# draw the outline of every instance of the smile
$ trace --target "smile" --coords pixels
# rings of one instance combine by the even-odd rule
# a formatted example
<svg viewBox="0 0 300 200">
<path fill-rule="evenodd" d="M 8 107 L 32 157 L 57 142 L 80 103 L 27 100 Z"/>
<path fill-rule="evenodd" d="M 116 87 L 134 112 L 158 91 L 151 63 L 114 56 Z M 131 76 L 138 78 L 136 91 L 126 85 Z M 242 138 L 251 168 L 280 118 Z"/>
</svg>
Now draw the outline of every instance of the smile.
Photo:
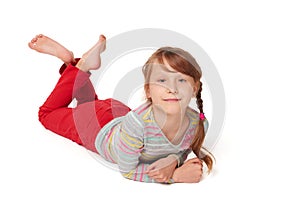
<svg viewBox="0 0 300 200">
<path fill-rule="evenodd" d="M 163 101 L 172 102 L 176 102 L 181 101 L 181 99 L 173 98 L 169 98 L 167 99 L 163 99 Z"/>
</svg>

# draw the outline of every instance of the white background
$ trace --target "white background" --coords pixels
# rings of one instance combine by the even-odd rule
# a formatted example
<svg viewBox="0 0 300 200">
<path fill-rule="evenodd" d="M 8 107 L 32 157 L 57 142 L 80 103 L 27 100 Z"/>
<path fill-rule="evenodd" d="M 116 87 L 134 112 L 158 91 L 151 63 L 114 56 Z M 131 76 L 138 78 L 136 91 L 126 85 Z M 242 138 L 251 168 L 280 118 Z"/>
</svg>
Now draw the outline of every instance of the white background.
<svg viewBox="0 0 300 200">
<path fill-rule="evenodd" d="M 296 0 L 268 1 L 264 0 L 240 1 L 188 1 L 156 1 L 90 1 L 55 1 L 13 0 L 0 2 L 1 35 L 0 39 L 1 57 L 0 87 L 1 91 L 0 115 L 1 119 L 0 141 L 0 199 L 102 199 L 109 196 L 127 199 L 156 199 L 160 198 L 177 199 L 268 199 L 277 197 L 281 199 L 299 199 L 299 144 L 298 140 L 299 100 L 299 54 L 300 50 L 299 7 Z M 81 147 L 44 129 L 37 120 L 38 107 L 43 103 L 59 76 L 57 70 L 61 62 L 52 57 L 35 53 L 27 48 L 27 42 L 39 32 L 54 38 L 73 51 L 77 58 L 94 43 L 101 32 L 109 38 L 124 32 L 140 28 L 161 28 L 176 31 L 194 40 L 206 51 L 215 64 L 224 84 L 226 96 L 226 118 L 221 138 L 213 150 L 217 163 L 214 173 L 199 184 L 176 184 L 167 186 L 158 184 L 148 184 L 125 180 L 119 173 L 100 164 Z"/>
</svg>

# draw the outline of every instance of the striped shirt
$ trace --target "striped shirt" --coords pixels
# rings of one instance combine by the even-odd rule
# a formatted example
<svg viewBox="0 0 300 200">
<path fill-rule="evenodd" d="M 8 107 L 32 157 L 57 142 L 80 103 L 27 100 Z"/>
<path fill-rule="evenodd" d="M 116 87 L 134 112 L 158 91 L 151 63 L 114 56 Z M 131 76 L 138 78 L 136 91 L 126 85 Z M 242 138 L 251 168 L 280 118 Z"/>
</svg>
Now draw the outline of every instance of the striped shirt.
<svg viewBox="0 0 300 200">
<path fill-rule="evenodd" d="M 154 119 L 151 103 L 145 103 L 136 109 L 131 111 L 125 116 L 114 119 L 103 127 L 97 136 L 95 143 L 96 148 L 99 154 L 107 161 L 117 164 L 122 175 L 126 178 L 143 182 L 156 182 L 145 173 L 148 166 L 152 163 L 171 154 L 176 154 L 180 161 L 179 165 L 181 165 L 187 157 L 187 155 L 191 152 L 190 147 L 192 141 L 199 121 L 199 113 L 189 107 L 187 108 L 186 114 L 189 120 L 189 125 L 181 141 L 176 145 L 171 143 L 166 137 Z"/>
</svg>

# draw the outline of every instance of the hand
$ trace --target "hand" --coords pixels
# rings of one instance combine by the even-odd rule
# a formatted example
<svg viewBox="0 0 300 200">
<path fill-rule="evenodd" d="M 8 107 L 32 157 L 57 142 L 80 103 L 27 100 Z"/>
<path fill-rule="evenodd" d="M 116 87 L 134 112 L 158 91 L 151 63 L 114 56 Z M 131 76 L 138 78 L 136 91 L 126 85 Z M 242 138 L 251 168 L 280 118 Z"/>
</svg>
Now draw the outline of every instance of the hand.
<svg viewBox="0 0 300 200">
<path fill-rule="evenodd" d="M 158 182 L 163 183 L 164 183 L 168 182 L 171 178 L 176 167 L 178 163 L 176 158 L 173 156 L 169 156 L 165 158 L 162 158 L 156 161 L 149 166 L 148 167 L 146 171 L 146 174 L 151 178 Z"/>
<path fill-rule="evenodd" d="M 201 178 L 203 173 L 202 168 L 203 167 L 202 162 L 199 158 L 192 158 L 187 161 L 180 167 L 175 170 L 173 174 L 173 178 L 174 182 L 189 183 L 195 183 L 199 182 Z"/>
</svg>

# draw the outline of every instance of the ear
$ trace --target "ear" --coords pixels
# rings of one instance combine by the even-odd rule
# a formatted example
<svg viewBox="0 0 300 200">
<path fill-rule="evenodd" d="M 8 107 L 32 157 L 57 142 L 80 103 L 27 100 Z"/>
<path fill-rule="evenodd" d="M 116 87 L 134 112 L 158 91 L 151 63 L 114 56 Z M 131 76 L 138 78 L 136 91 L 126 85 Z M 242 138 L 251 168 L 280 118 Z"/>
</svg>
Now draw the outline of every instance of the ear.
<svg viewBox="0 0 300 200">
<path fill-rule="evenodd" d="M 150 89 L 149 84 L 145 84 L 144 87 L 144 89 L 146 96 L 147 99 L 151 98 Z"/>
<path fill-rule="evenodd" d="M 194 84 L 193 89 L 193 97 L 196 97 L 200 87 L 200 82 L 198 81 Z"/>
</svg>

